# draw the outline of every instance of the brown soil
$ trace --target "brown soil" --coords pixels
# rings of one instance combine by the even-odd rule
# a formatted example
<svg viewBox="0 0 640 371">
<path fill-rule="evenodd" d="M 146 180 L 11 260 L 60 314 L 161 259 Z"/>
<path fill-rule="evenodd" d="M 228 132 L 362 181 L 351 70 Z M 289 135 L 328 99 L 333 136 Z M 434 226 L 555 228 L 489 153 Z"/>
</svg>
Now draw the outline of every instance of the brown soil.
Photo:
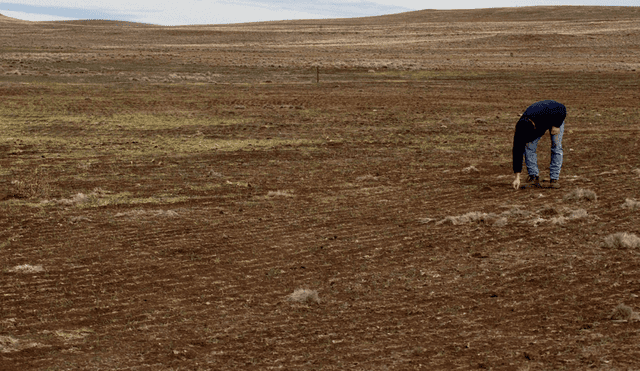
<svg viewBox="0 0 640 371">
<path fill-rule="evenodd" d="M 626 318 L 611 315 L 621 302 L 637 311 L 640 279 L 638 248 L 604 248 L 604 237 L 620 231 L 640 235 L 639 210 L 622 206 L 627 198 L 640 200 L 639 116 L 640 12 L 637 8 L 539 7 L 468 11 L 422 11 L 393 16 L 347 20 L 279 22 L 217 26 L 163 27 L 105 22 L 23 22 L 0 17 L 0 277 L 0 370 L 129 369 L 133 370 L 314 369 L 399 370 L 412 369 L 631 369 L 640 364 L 640 322 L 633 311 Z M 568 106 L 560 189 L 513 190 L 510 152 L 514 123 L 529 103 L 552 98 Z M 542 179 L 548 173 L 549 137 L 538 144 Z M 593 190 L 598 199 L 562 200 L 575 187 Z M 140 115 L 176 125 L 130 125 Z M 316 290 L 309 300 L 290 300 L 297 289 Z"/>
</svg>

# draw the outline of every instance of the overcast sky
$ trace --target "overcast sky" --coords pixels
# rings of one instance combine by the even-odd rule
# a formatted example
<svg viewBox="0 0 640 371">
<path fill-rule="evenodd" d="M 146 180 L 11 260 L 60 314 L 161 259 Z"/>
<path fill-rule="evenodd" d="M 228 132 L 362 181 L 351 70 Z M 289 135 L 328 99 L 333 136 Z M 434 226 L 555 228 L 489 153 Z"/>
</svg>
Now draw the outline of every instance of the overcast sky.
<svg viewBox="0 0 640 371">
<path fill-rule="evenodd" d="M 86 19 L 105 19 L 148 23 L 164 25 L 216 24 L 295 19 L 344 18 L 390 14 L 423 9 L 462 9 L 548 5 L 596 5 L 619 6 L 640 6 L 640 0 L 453 0 L 266 0 L 144 0 L 140 1 L 122 0 L 14 0 L 10 2 L 0 2 L 0 14 L 19 19 L 32 21 Z"/>
</svg>

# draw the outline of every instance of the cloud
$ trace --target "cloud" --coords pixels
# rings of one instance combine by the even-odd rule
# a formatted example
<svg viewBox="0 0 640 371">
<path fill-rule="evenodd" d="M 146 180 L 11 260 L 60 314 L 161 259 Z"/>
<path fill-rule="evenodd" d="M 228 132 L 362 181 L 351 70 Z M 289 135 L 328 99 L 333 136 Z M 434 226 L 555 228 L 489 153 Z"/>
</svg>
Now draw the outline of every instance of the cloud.
<svg viewBox="0 0 640 371">
<path fill-rule="evenodd" d="M 345 18 L 371 16 L 404 12 L 413 9 L 363 0 L 186 0 L 179 2 L 166 0 L 148 1 L 135 1 L 114 0 L 109 2 L 90 0 L 79 2 L 72 0 L 22 0 L 18 3 L 0 3 L 0 11 L 8 14 L 7 9 L 15 14 L 24 13 L 30 14 L 17 17 L 21 19 L 52 17 L 61 17 L 65 19 L 103 19 L 128 21 L 168 25 L 240 23 L 262 21 L 296 19 Z"/>
<path fill-rule="evenodd" d="M 14 4 L 0 3 L 0 13 L 9 16 L 25 20 L 30 20 L 34 21 L 39 20 L 45 20 L 44 17 L 47 20 L 60 20 L 83 19 L 93 19 L 100 18 L 104 13 L 99 10 L 91 9 L 72 8 L 50 7 L 35 6 L 26 4 Z M 22 17 L 35 18 L 39 19 L 28 19 Z"/>
<path fill-rule="evenodd" d="M 22 20 L 31 21 L 53 21 L 72 20 L 76 18 L 63 17 L 47 14 L 29 13 L 18 11 L 8 11 L 0 9 L 0 14 L 9 17 Z"/>
</svg>

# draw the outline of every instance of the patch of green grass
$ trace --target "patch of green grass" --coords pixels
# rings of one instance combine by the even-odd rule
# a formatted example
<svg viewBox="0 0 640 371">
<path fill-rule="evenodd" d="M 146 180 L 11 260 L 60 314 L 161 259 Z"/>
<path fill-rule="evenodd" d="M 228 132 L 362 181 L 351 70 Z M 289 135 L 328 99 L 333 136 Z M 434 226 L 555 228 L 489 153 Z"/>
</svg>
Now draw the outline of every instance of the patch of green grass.
<svg viewBox="0 0 640 371">
<path fill-rule="evenodd" d="M 169 204 L 183 202 L 194 198 L 193 196 L 167 195 L 158 195 L 146 197 L 136 197 L 130 192 L 122 192 L 113 194 L 92 192 L 87 194 L 79 193 L 69 198 L 53 199 L 40 201 L 32 199 L 12 199 L 4 202 L 4 206 L 8 207 L 15 206 L 24 206 L 36 208 L 40 208 L 62 206 L 71 206 L 82 209 L 103 207 L 117 205 L 161 204 Z"/>
<path fill-rule="evenodd" d="M 214 126 L 233 126 L 246 124 L 248 119 L 234 118 L 222 118 L 188 117 L 183 115 L 138 113 L 134 114 L 118 114 L 106 119 L 102 119 L 84 115 L 67 115 L 53 114 L 37 121 L 30 119 L 26 112 L 14 112 L 8 115 L 6 106 L 0 112 L 0 117 L 4 116 L 0 123 L 0 141 L 8 142 L 17 140 L 20 145 L 14 145 L 18 151 L 25 150 L 33 151 L 46 157 L 75 158 L 99 155 L 116 155 L 121 158 L 132 158 L 157 155 L 159 153 L 199 153 L 211 151 L 230 151 L 264 149 L 286 146 L 299 147 L 315 147 L 326 142 L 322 139 L 286 138 L 235 138 L 231 137 L 219 138 L 203 134 L 206 128 Z"/>
<path fill-rule="evenodd" d="M 481 71 L 449 70 L 444 71 L 424 70 L 413 71 L 391 70 L 387 70 L 383 71 L 377 71 L 373 76 L 377 75 L 414 80 L 425 80 L 432 79 L 436 80 L 441 79 L 475 78 L 484 76 L 487 74 Z"/>
</svg>

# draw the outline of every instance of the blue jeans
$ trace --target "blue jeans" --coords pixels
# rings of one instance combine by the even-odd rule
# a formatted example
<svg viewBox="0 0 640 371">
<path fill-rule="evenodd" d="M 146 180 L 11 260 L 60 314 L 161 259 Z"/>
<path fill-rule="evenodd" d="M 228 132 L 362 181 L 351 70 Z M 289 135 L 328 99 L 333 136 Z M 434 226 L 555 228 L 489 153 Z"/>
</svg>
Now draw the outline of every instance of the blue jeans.
<svg viewBox="0 0 640 371">
<path fill-rule="evenodd" d="M 551 151 L 550 174 L 550 178 L 558 181 L 563 161 L 562 139 L 564 131 L 564 121 L 557 135 L 551 135 Z M 539 170 L 537 164 L 537 155 L 536 151 L 538 142 L 541 138 L 541 136 L 533 141 L 526 144 L 524 156 L 525 156 L 525 162 L 527 169 L 529 175 L 535 176 L 539 176 Z"/>
</svg>

